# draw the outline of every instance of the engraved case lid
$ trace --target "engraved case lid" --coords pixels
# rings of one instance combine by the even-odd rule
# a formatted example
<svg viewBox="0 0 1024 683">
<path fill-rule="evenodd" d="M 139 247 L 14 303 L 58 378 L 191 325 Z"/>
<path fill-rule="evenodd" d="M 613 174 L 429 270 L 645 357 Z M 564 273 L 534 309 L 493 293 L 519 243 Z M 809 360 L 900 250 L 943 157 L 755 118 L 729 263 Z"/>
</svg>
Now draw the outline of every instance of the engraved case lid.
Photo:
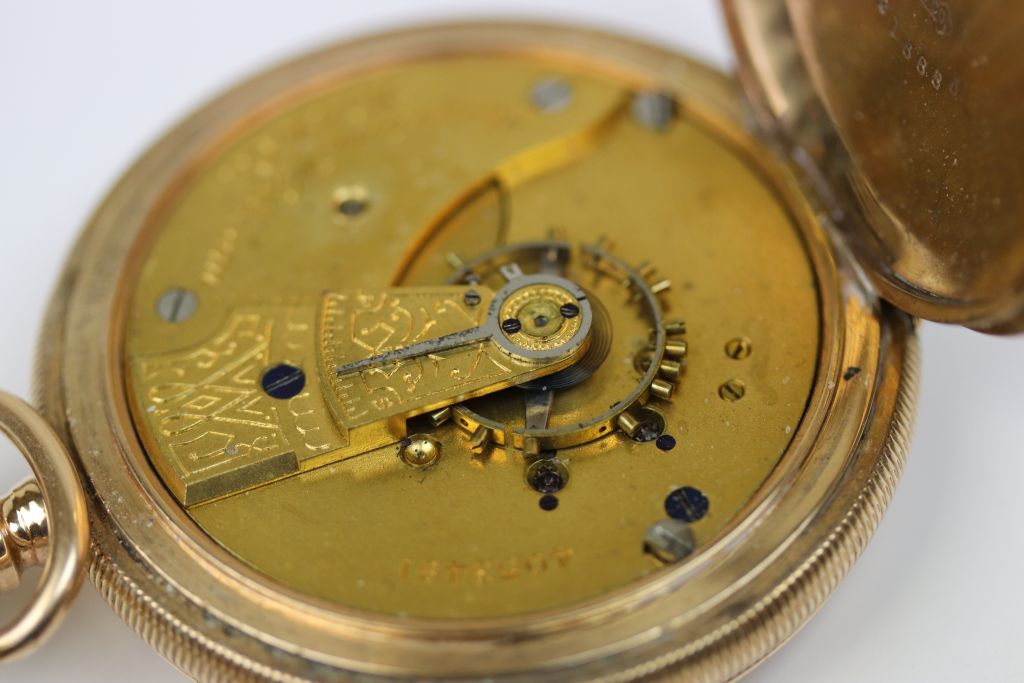
<svg viewBox="0 0 1024 683">
<path fill-rule="evenodd" d="M 997 332 L 1024 331 L 1024 8 L 999 0 L 866 0 L 835 2 L 812 0 L 723 0 L 740 65 L 740 76 L 761 125 L 792 147 L 795 160 L 811 170 L 856 256 L 885 298 L 915 316 Z"/>
</svg>

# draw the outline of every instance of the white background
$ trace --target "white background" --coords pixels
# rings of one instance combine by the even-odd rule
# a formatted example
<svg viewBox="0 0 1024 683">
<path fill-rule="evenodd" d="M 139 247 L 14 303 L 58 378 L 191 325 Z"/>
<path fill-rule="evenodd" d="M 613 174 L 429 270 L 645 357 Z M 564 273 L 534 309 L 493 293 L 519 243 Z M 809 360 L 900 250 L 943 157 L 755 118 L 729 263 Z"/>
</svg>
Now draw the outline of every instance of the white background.
<svg viewBox="0 0 1024 683">
<path fill-rule="evenodd" d="M 188 111 L 232 82 L 276 61 L 331 40 L 388 26 L 431 19 L 506 16 L 545 17 L 599 25 L 673 46 L 726 69 L 732 66 L 731 50 L 715 2 L 632 0 L 628 2 L 511 0 L 486 3 L 458 0 L 294 1 L 272 5 L 251 0 L 150 2 L 104 0 L 81 3 L 0 1 L 0 381 L 0 386 L 27 397 L 35 337 L 47 297 L 76 233 L 113 182 L 152 140 Z M 928 324 L 922 326 L 924 362 L 919 421 L 907 471 L 886 519 L 862 559 L 818 616 L 785 648 L 749 678 L 753 681 L 973 681 L 1024 680 L 1024 645 L 1016 616 L 1024 607 L 1024 487 L 1024 339 L 1000 339 Z M 88 585 L 57 636 L 29 660 L 0 666 L 0 681 L 177 681 L 181 677 L 116 618 Z M 0 450 L 0 487 L 7 488 L 24 469 L 12 449 Z"/>
</svg>

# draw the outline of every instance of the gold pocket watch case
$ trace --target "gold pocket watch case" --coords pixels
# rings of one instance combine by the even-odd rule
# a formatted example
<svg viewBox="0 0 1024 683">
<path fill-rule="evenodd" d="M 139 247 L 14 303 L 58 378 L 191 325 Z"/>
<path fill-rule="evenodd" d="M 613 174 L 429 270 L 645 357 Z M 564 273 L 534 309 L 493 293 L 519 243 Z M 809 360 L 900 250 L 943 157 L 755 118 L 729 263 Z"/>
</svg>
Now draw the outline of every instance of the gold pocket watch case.
<svg viewBox="0 0 1024 683">
<path fill-rule="evenodd" d="M 181 671 L 200 680 L 727 680 L 744 674 L 783 644 L 819 608 L 868 542 L 892 494 L 906 454 L 918 380 L 914 315 L 1000 333 L 1024 326 L 1019 168 L 993 169 L 991 149 L 1016 150 L 1016 108 L 999 106 L 994 92 L 1019 85 L 1020 71 L 978 71 L 977 59 L 1011 55 L 1014 17 L 995 19 L 990 2 L 943 13 L 944 3 L 839 5 L 731 0 L 723 5 L 737 48 L 742 83 L 662 48 L 590 30 L 542 24 L 466 23 L 401 30 L 342 43 L 267 71 L 200 108 L 142 156 L 101 205 L 73 251 L 49 309 L 39 345 L 38 407 L 56 435 L 17 400 L 0 395 L 0 420 L 33 462 L 42 492 L 19 489 L 3 510 L 0 589 L 33 562 L 46 565 L 34 627 L 0 637 L 0 657 L 39 638 L 70 591 L 84 550 L 87 507 L 91 580 L 120 616 Z M 49 558 L 39 520 L 41 494 L 52 529 Z"/>
</svg>

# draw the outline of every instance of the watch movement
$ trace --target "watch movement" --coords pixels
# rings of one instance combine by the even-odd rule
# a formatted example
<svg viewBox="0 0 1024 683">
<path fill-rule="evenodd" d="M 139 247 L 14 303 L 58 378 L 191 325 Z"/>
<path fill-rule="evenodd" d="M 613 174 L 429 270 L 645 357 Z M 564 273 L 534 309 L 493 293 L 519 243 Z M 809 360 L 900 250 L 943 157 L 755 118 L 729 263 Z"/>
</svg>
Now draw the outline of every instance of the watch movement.
<svg viewBox="0 0 1024 683">
<path fill-rule="evenodd" d="M 0 636 L 0 658 L 42 639 L 75 589 L 80 565 L 120 616 L 184 673 L 200 680 L 727 680 L 743 675 L 784 643 L 818 609 L 864 548 L 893 492 L 906 453 L 917 381 L 916 315 L 999 333 L 1021 328 L 1024 279 L 1013 178 L 993 179 L 963 144 L 980 126 L 1006 130 L 964 66 L 996 28 L 982 6 L 957 8 L 962 25 L 931 3 L 732 2 L 723 3 L 741 60 L 741 83 L 687 58 L 638 41 L 567 26 L 505 23 L 448 24 L 396 31 L 332 46 L 259 75 L 200 109 L 152 147 L 113 189 L 82 235 L 52 301 L 39 347 L 38 410 L 0 394 L 0 424 L 31 461 L 37 479 L 8 496 L 0 529 L 0 590 L 16 585 L 27 566 L 45 565 L 33 611 Z M 897 66 L 917 79 L 849 76 Z M 863 41 L 836 49 L 851 22 Z"/>
</svg>

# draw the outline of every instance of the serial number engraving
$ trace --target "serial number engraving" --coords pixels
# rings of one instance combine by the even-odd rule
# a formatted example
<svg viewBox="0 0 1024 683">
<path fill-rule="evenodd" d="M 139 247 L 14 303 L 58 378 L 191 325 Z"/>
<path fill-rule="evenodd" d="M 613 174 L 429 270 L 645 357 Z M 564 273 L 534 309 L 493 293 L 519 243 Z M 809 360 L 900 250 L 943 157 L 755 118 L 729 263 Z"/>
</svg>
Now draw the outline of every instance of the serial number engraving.
<svg viewBox="0 0 1024 683">
<path fill-rule="evenodd" d="M 400 579 L 426 584 L 459 584 L 482 585 L 542 575 L 552 571 L 567 569 L 574 555 L 574 548 L 557 548 L 549 552 L 539 552 L 520 557 L 512 557 L 496 560 L 491 559 L 468 561 L 428 559 L 424 560 L 402 559 L 398 573 Z"/>
<path fill-rule="evenodd" d="M 217 286 L 221 284 L 223 275 L 235 252 L 239 236 L 238 228 L 229 225 L 222 232 L 217 243 L 208 250 L 202 262 L 201 279 L 206 285 Z"/>
<path fill-rule="evenodd" d="M 910 62 L 918 76 L 927 80 L 935 92 L 946 92 L 955 98 L 959 95 L 962 81 L 947 69 L 943 69 L 936 65 L 935 61 L 924 54 L 920 46 L 907 38 L 897 18 L 891 14 L 891 0 L 878 0 L 877 5 L 878 14 L 891 20 L 888 36 L 899 46 L 900 53 L 904 60 Z M 936 34 L 943 37 L 950 37 L 953 32 L 953 23 L 952 14 L 948 3 L 941 0 L 921 0 L 921 3 L 931 19 Z"/>
</svg>

